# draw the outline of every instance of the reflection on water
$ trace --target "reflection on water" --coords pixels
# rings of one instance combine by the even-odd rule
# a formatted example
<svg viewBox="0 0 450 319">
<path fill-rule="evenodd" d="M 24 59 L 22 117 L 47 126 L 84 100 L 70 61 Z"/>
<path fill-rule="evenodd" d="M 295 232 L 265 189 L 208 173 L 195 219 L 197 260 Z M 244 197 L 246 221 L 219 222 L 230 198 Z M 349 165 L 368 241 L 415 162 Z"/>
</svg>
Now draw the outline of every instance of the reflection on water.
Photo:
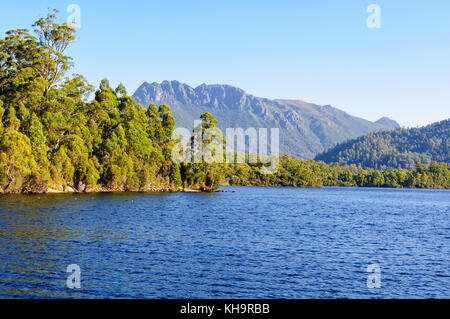
<svg viewBox="0 0 450 319">
<path fill-rule="evenodd" d="M 0 298 L 41 298 L 45 297 L 96 298 L 375 298 L 450 298 L 450 223 L 449 219 L 450 197 L 448 191 L 326 188 L 321 189 L 265 188 L 242 188 L 235 193 L 199 194 L 101 194 L 76 195 L 0 196 Z M 376 262 L 382 267 L 382 289 L 370 291 L 366 285 L 366 266 Z M 66 286 L 66 267 L 70 264 L 80 264 L 82 275 L 82 290 L 69 290 Z"/>
</svg>

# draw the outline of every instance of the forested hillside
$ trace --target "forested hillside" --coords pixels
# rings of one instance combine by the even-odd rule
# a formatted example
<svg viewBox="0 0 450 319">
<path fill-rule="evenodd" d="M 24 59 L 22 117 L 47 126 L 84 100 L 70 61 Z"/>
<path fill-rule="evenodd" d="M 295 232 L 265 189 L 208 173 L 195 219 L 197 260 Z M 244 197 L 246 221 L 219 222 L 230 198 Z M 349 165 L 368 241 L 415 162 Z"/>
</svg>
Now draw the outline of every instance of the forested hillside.
<svg viewBox="0 0 450 319">
<path fill-rule="evenodd" d="M 254 96 L 239 88 L 228 85 L 209 85 L 203 84 L 195 88 L 177 81 L 164 81 L 160 83 L 145 83 L 140 86 L 133 95 L 139 103 L 146 106 L 152 103 L 170 105 L 178 127 L 192 128 L 194 121 L 202 114 L 206 112 L 213 114 L 218 121 L 218 127 L 225 131 L 226 128 L 280 128 L 280 151 L 304 159 L 312 159 L 319 153 L 324 151 L 337 143 L 364 135 L 370 132 L 401 127 L 398 123 L 384 117 L 375 123 L 364 119 L 352 116 L 334 107 L 317 105 L 299 100 L 273 100 Z"/>
<path fill-rule="evenodd" d="M 176 191 L 191 189 L 214 192 L 221 184 L 279 186 L 324 186 L 328 185 L 449 188 L 450 172 L 448 164 L 418 165 L 414 171 L 392 170 L 382 172 L 353 166 L 328 165 L 322 162 L 304 161 L 286 155 L 279 158 L 279 170 L 271 175 L 263 174 L 263 163 L 249 164 L 227 164 L 222 161 L 205 161 L 207 154 L 217 156 L 225 141 L 204 133 L 218 124 L 213 115 L 207 112 L 201 115 L 200 138 L 191 138 L 184 147 L 174 133 L 175 121 L 169 106 L 152 104 L 145 108 L 128 95 L 123 85 L 111 89 L 108 80 L 104 79 L 96 91 L 82 75 L 67 76 L 73 60 L 63 53 L 74 39 L 74 29 L 64 24 L 58 24 L 55 14 L 51 14 L 33 24 L 34 34 L 25 29 L 8 31 L 4 39 L 0 40 L 0 193 L 96 192 L 101 191 Z M 180 155 L 200 154 L 199 162 L 179 162 L 173 159 L 173 153 Z M 448 121 L 445 128 L 430 128 L 435 136 L 441 136 L 434 130 L 441 130 L 448 135 Z M 447 143 L 446 148 L 438 159 L 448 160 Z M 439 150 L 443 141 L 436 138 L 433 142 Z M 205 152 L 197 153 L 198 147 Z"/>
<path fill-rule="evenodd" d="M 87 101 L 94 88 L 80 75 L 66 76 L 72 65 L 72 59 L 63 53 L 74 39 L 74 29 L 64 24 L 58 24 L 56 14 L 51 14 L 33 24 L 34 35 L 25 29 L 7 31 L 5 38 L 0 41 L 0 193 L 37 193 L 63 191 L 156 191 L 179 190 L 181 186 L 205 190 L 214 190 L 220 185 L 220 177 L 213 182 L 209 176 L 216 173 L 215 164 L 189 167 L 173 163 L 171 159 L 172 146 L 178 141 L 171 140 L 175 125 L 169 106 L 163 105 L 158 108 L 153 105 L 145 109 L 129 96 L 122 84 L 113 90 L 106 79 L 102 81 L 93 101 Z"/>
<path fill-rule="evenodd" d="M 359 138 L 342 143 L 317 156 L 316 159 L 329 163 L 350 164 L 354 164 L 369 168 L 384 169 L 388 167 L 414 169 L 417 161 L 428 164 L 434 161 L 450 163 L 450 119 L 419 128 L 399 129 L 391 131 L 374 132 Z"/>
</svg>

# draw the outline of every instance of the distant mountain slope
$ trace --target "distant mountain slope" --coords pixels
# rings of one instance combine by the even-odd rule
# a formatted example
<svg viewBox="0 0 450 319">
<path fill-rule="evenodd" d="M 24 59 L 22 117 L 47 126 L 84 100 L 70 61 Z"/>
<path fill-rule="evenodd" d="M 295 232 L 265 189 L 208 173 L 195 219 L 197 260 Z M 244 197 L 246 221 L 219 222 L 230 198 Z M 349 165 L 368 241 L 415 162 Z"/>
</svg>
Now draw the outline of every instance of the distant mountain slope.
<svg viewBox="0 0 450 319">
<path fill-rule="evenodd" d="M 386 128 L 395 129 L 400 128 L 400 126 L 397 122 L 386 117 L 382 117 L 382 118 L 376 121 L 375 123 L 380 124 L 386 127 Z"/>
<path fill-rule="evenodd" d="M 360 164 L 364 167 L 376 168 L 377 169 L 388 167 L 403 168 L 414 168 L 416 159 L 426 164 L 434 161 L 450 163 L 450 119 L 419 128 L 399 129 L 392 131 L 375 132 L 359 138 L 342 143 L 319 155 L 314 158 L 328 163 L 335 162 L 343 164 Z"/>
<path fill-rule="evenodd" d="M 286 152 L 304 159 L 311 159 L 317 154 L 339 142 L 366 134 L 372 131 L 390 129 L 394 123 L 390 122 L 374 123 L 360 118 L 354 117 L 338 109 L 328 106 L 320 106 L 297 100 L 271 100 L 253 96 L 238 88 L 227 85 L 209 85 L 203 84 L 195 88 L 176 81 L 165 81 L 161 83 L 143 83 L 134 94 L 136 101 L 146 107 L 152 103 L 159 105 L 164 104 L 170 105 L 178 127 L 192 128 L 194 120 L 198 120 L 199 116 L 205 112 L 209 112 L 218 120 L 220 129 L 241 127 L 245 129 L 250 127 L 261 128 L 280 128 L 280 152 Z"/>
</svg>

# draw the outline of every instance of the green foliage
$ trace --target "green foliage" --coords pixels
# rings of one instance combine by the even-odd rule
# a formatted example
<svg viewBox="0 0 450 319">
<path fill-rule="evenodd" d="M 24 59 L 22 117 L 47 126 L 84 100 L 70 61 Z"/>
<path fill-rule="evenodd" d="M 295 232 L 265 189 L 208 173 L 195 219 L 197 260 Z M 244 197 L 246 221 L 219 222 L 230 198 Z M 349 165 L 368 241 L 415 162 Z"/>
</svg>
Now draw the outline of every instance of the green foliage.
<svg viewBox="0 0 450 319">
<path fill-rule="evenodd" d="M 2 106 L 3 106 L 3 103 L 0 99 L 0 135 L 3 134 L 3 117 L 5 110 Z"/>
<path fill-rule="evenodd" d="M 20 120 L 17 118 L 15 109 L 11 106 L 9 106 L 6 110 L 4 116 L 4 124 L 3 124 L 7 130 L 11 130 L 16 131 L 18 130 L 21 124 Z"/>
<path fill-rule="evenodd" d="M 317 156 L 315 160 L 321 160 L 328 163 L 335 162 L 345 165 L 350 164 L 362 165 L 364 167 L 378 169 L 385 169 L 390 167 L 399 168 L 414 169 L 417 161 L 429 164 L 433 161 L 450 163 L 450 119 L 421 128 L 401 129 L 371 133 L 360 138 L 339 144 L 326 152 Z"/>
<path fill-rule="evenodd" d="M 193 163 L 183 164 L 181 171 L 182 178 L 190 185 L 195 185 L 202 190 L 208 192 L 215 191 L 220 185 L 223 179 L 226 170 L 225 157 L 225 151 L 226 140 L 223 138 L 222 133 L 216 126 L 217 122 L 213 116 L 207 112 L 200 116 L 202 123 L 193 130 L 193 135 L 191 139 L 189 147 Z"/>
<path fill-rule="evenodd" d="M 24 183 L 26 177 L 31 175 L 32 172 L 38 168 L 33 156 L 29 138 L 20 132 L 10 130 L 3 134 L 0 141 L 0 155 L 2 170 L 1 168 L 0 179 L 4 184 L 2 185 L 4 190 L 13 193 L 18 193 L 23 191 Z"/>
<path fill-rule="evenodd" d="M 352 165 L 344 166 L 336 164 L 328 164 L 318 161 L 305 161 L 285 155 L 280 158 L 280 166 L 277 174 L 269 175 L 260 174 L 260 164 L 234 164 L 228 165 L 225 178 L 225 184 L 234 185 L 251 186 L 255 185 L 266 186 L 314 187 L 329 186 L 379 187 L 410 188 L 450 188 L 450 164 L 433 162 L 430 166 L 417 162 L 415 170 L 393 169 L 384 170 L 364 169 L 360 166 Z"/>
<path fill-rule="evenodd" d="M 183 188 L 192 188 L 210 192 L 215 191 L 222 183 L 240 185 L 291 186 L 297 187 L 330 185 L 392 187 L 449 187 L 450 173 L 448 164 L 422 164 L 416 160 L 414 171 L 398 170 L 373 171 L 354 166 L 328 165 L 322 162 L 304 161 L 286 155 L 281 157 L 279 171 L 272 175 L 262 174 L 262 163 L 250 164 L 225 164 L 224 158 L 226 141 L 216 126 L 218 121 L 208 112 L 201 116 L 202 123 L 194 129 L 194 136 L 186 147 L 196 160 L 179 164 L 172 161 L 172 150 L 181 141 L 174 139 L 175 121 L 169 106 L 151 104 L 146 110 L 127 94 L 125 87 L 121 84 L 114 90 L 107 79 L 102 80 L 93 100 L 89 101 L 93 88 L 82 75 L 65 76 L 71 65 L 71 58 L 63 54 L 74 38 L 74 30 L 66 25 L 57 23 L 55 13 L 34 23 L 35 37 L 25 29 L 8 31 L 5 38 L 0 41 L 0 193 L 45 193 L 49 188 L 60 190 L 75 189 L 79 191 L 101 190 L 119 191 L 179 190 Z M 419 151 L 425 143 L 432 143 L 438 160 L 448 160 L 448 140 L 443 138 L 425 138 L 418 136 L 414 140 Z M 441 145 L 445 145 L 445 150 L 440 153 Z M 421 160 L 420 155 L 410 159 Z M 406 132 L 396 131 L 400 136 Z"/>
<path fill-rule="evenodd" d="M 55 12 L 33 24 L 35 35 L 24 29 L 8 31 L 5 39 L 0 39 L 0 131 L 1 143 L 0 190 L 7 192 L 43 192 L 48 187 L 63 191 L 69 187 L 82 191 L 101 189 L 131 191 L 158 189 L 166 190 L 170 189 L 177 190 L 183 184 L 179 165 L 171 162 L 171 149 L 176 142 L 171 139 L 176 124 L 169 106 L 163 105 L 157 109 L 155 105 L 146 110 L 127 94 L 125 87 L 121 84 L 113 91 L 107 79 L 102 80 L 93 101 L 89 102 L 88 98 L 94 90 L 82 75 L 65 76 L 72 64 L 72 59 L 63 54 L 75 37 L 74 30 L 65 24 L 58 24 Z"/>
</svg>

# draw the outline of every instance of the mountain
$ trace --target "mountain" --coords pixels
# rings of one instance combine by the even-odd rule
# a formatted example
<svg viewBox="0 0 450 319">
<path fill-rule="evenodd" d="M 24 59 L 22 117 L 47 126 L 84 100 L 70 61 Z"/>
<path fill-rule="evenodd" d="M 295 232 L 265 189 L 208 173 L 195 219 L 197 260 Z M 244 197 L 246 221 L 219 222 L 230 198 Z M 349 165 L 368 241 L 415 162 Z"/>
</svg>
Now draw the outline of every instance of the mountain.
<svg viewBox="0 0 450 319">
<path fill-rule="evenodd" d="M 383 117 L 381 118 L 374 123 L 376 123 L 385 126 L 386 128 L 395 129 L 400 128 L 400 126 L 396 121 L 392 120 L 387 117 Z"/>
<path fill-rule="evenodd" d="M 239 88 L 227 85 L 209 85 L 203 84 L 195 88 L 177 81 L 165 81 L 161 83 L 143 83 L 136 91 L 134 96 L 138 103 L 146 107 L 152 103 L 159 105 L 166 104 L 170 106 L 178 127 L 192 128 L 194 120 L 198 120 L 202 113 L 209 112 L 219 121 L 218 126 L 223 130 L 227 128 L 280 128 L 280 152 L 289 154 L 305 159 L 311 159 L 319 153 L 340 142 L 366 134 L 373 131 L 391 129 L 396 122 L 386 119 L 376 123 L 352 116 L 332 106 L 322 106 L 309 103 L 299 100 L 272 100 L 251 95 Z"/>
<path fill-rule="evenodd" d="M 361 166 L 370 168 L 381 169 L 388 167 L 411 169 L 415 167 L 415 161 L 419 161 L 430 164 L 433 161 L 450 163 L 450 119 L 449 119 L 420 128 L 398 129 L 391 131 L 374 132 L 356 139 L 350 140 L 340 144 L 319 155 L 314 159 L 323 161 L 328 163 L 335 162 L 342 164 L 361 164 Z"/>
</svg>

